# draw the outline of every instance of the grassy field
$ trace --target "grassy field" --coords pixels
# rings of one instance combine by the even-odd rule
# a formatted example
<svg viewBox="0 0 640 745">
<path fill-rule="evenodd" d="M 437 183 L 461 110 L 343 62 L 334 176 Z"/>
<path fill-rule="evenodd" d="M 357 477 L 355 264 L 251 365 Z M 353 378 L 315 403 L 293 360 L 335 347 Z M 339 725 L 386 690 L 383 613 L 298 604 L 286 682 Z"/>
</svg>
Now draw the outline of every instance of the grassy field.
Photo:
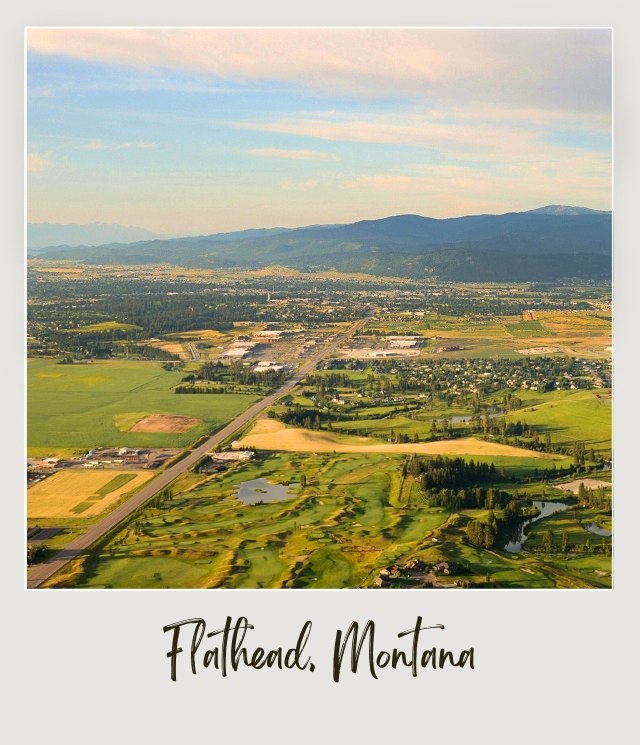
<svg viewBox="0 0 640 745">
<path fill-rule="evenodd" d="M 549 432 L 554 443 L 562 443 L 583 441 L 586 447 L 599 451 L 610 451 L 612 432 L 612 401 L 609 390 L 595 390 L 557 391 L 543 395 L 532 392 L 528 394 L 519 394 L 527 406 L 519 410 L 507 414 L 506 418 L 512 421 L 524 421 L 536 427 L 542 433 Z"/>
<path fill-rule="evenodd" d="M 444 560 L 455 562 L 465 570 L 459 576 L 478 585 L 505 587 L 607 587 L 610 583 L 611 557 L 597 554 L 543 555 L 536 553 L 509 554 L 499 549 L 486 550 L 473 546 L 465 539 L 463 526 L 470 519 L 486 518 L 487 510 L 465 510 L 455 513 L 425 504 L 416 481 L 401 474 L 402 456 L 381 454 L 258 454 L 252 462 L 232 466 L 226 473 L 210 476 L 188 473 L 175 484 L 172 497 L 142 511 L 106 543 L 50 582 L 58 586 L 133 588 L 196 587 L 256 588 L 297 587 L 318 588 L 371 587 L 381 567 L 418 557 L 428 563 Z M 289 484 L 290 496 L 282 501 L 247 506 L 236 497 L 238 486 L 259 476 L 273 483 Z M 543 530 L 545 521 L 535 524 Z"/>
<path fill-rule="evenodd" d="M 101 332 L 119 330 L 131 330 L 140 329 L 140 327 L 135 325 L 114 321 L 107 321 L 105 322 L 95 323 L 79 327 L 75 329 L 71 329 L 70 332 Z"/>
<path fill-rule="evenodd" d="M 28 364 L 28 454 L 35 456 L 60 454 L 101 446 L 152 447 L 183 447 L 221 426 L 256 400 L 256 396 L 237 394 L 197 395 L 176 395 L 172 390 L 180 381 L 181 373 L 164 370 L 161 363 L 125 360 L 96 361 L 91 364 L 61 365 L 50 359 L 29 359 Z M 126 426 L 150 414 L 173 414 L 192 417 L 202 423 L 183 433 L 132 432 Z"/>
<path fill-rule="evenodd" d="M 551 334 L 542 324 L 539 320 L 529 320 L 511 324 L 506 324 L 506 329 L 509 334 L 519 338 L 534 338 L 551 336 Z"/>
<path fill-rule="evenodd" d="M 53 518 L 71 518 L 75 516 L 94 517 L 102 513 L 123 495 L 136 489 L 155 475 L 149 471 L 87 470 L 73 469 L 58 472 L 29 488 L 27 494 L 27 515 L 29 520 Z"/>
</svg>

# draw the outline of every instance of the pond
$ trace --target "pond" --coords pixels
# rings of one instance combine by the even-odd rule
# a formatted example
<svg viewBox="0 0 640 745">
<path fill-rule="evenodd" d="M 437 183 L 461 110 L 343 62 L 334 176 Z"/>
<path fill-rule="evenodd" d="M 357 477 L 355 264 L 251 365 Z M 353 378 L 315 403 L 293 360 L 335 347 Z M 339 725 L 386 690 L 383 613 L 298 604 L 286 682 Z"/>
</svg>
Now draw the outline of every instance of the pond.
<svg viewBox="0 0 640 745">
<path fill-rule="evenodd" d="M 567 509 L 570 505 L 566 503 L 554 501 L 554 502 L 533 501 L 533 505 L 541 512 L 535 516 L 527 519 L 520 525 L 514 538 L 505 545 L 504 549 L 511 553 L 517 553 L 521 551 L 523 545 L 527 538 L 526 532 L 526 528 L 533 523 L 541 519 L 560 511 Z"/>
<path fill-rule="evenodd" d="M 289 490 L 291 486 L 297 486 L 298 484 L 285 485 L 272 483 L 264 478 L 259 478 L 241 483 L 237 492 L 237 497 L 244 503 L 248 505 L 257 504 L 263 502 L 271 502 L 283 500 L 294 496 Z"/>
<path fill-rule="evenodd" d="M 599 526 L 595 523 L 589 523 L 587 524 L 583 524 L 584 528 L 593 534 L 604 537 L 612 537 L 612 531 Z"/>
</svg>

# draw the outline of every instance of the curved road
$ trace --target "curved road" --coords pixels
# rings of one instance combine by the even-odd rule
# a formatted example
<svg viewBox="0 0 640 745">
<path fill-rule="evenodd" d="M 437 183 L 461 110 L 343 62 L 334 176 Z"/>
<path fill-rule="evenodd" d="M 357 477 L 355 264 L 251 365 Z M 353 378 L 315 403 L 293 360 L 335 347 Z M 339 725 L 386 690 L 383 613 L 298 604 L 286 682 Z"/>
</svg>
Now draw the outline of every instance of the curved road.
<svg viewBox="0 0 640 745">
<path fill-rule="evenodd" d="M 353 324 L 348 331 L 335 337 L 332 342 L 324 346 L 313 355 L 278 390 L 255 403 L 198 447 L 189 451 L 185 457 L 159 474 L 144 486 L 129 499 L 92 526 L 82 535 L 76 538 L 48 560 L 29 569 L 27 577 L 27 588 L 37 588 L 73 559 L 87 549 L 94 543 L 200 460 L 209 451 L 214 449 L 279 399 L 290 392 L 321 360 L 333 352 L 368 322 L 372 316 L 368 316 Z"/>
</svg>

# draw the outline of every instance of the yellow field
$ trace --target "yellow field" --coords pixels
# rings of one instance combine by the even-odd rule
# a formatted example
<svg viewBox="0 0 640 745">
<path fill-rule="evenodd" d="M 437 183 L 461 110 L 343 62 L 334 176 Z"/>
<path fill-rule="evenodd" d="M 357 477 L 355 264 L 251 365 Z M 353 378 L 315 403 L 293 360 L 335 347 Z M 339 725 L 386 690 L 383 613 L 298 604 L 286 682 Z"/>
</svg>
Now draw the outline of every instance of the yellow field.
<svg viewBox="0 0 640 745">
<path fill-rule="evenodd" d="M 166 339 L 178 339 L 190 341 L 196 341 L 200 340 L 212 342 L 216 342 L 225 341 L 229 338 L 229 334 L 224 333 L 217 330 L 209 329 L 203 329 L 199 330 L 172 333 L 164 335 Z"/>
<path fill-rule="evenodd" d="M 535 451 L 489 442 L 472 437 L 425 443 L 388 444 L 368 437 L 348 436 L 287 426 L 276 420 L 268 419 L 260 419 L 247 436 L 233 443 L 234 448 L 253 447 L 259 450 L 298 452 L 374 453 L 384 453 L 438 455 L 496 456 L 525 457 L 552 459 L 557 457 Z"/>
<path fill-rule="evenodd" d="M 152 346 L 155 346 L 164 351 L 168 352 L 168 353 L 177 355 L 180 359 L 185 360 L 190 358 L 190 356 L 181 344 L 177 342 L 169 342 L 159 343 L 155 342 Z"/>
<path fill-rule="evenodd" d="M 36 271 L 44 273 L 74 274 L 80 274 L 84 271 L 82 268 L 72 267 L 38 267 Z"/>
<path fill-rule="evenodd" d="M 27 511 L 29 519 L 52 518 L 91 517 L 99 514 L 116 501 L 125 493 L 137 488 L 150 479 L 154 475 L 151 471 L 97 470 L 70 469 L 58 472 L 31 487 L 27 494 Z M 121 483 L 126 475 L 134 476 L 125 483 Z M 115 481 L 114 488 L 110 489 L 108 485 Z"/>
</svg>

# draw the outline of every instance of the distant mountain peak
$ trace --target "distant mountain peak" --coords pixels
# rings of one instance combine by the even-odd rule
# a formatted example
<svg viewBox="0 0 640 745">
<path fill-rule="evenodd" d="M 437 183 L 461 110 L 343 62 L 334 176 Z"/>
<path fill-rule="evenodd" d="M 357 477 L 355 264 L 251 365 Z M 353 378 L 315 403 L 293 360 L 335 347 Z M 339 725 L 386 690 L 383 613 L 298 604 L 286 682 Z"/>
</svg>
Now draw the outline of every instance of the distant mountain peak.
<svg viewBox="0 0 640 745">
<path fill-rule="evenodd" d="M 597 214 L 610 214 L 609 211 L 590 209 L 591 208 L 561 205 L 548 205 L 546 206 L 526 211 L 529 214 L 561 215 L 566 216 L 574 215 Z"/>
<path fill-rule="evenodd" d="M 164 239 L 171 236 L 161 235 L 140 227 L 96 222 L 84 224 L 68 224 L 39 222 L 37 223 L 29 223 L 27 227 L 27 245 L 29 249 L 38 249 L 46 247 L 62 245 L 73 246 L 85 245 L 94 246 L 115 243 L 131 243 L 143 240 Z"/>
</svg>

